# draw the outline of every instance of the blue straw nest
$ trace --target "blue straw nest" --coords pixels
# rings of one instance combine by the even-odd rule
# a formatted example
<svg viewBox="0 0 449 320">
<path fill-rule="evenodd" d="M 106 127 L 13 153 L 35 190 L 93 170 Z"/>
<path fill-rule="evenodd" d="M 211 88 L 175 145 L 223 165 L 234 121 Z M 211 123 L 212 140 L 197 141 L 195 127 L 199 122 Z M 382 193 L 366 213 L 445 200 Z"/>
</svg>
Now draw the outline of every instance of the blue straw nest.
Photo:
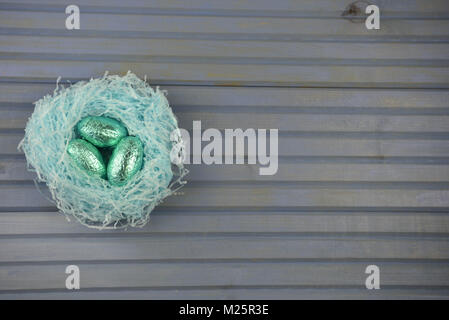
<svg viewBox="0 0 449 320">
<path fill-rule="evenodd" d="M 58 84 L 52 96 L 46 95 L 35 103 L 35 109 L 26 126 L 24 138 L 18 146 L 25 154 L 29 169 L 37 174 L 36 182 L 45 182 L 58 209 L 68 216 L 74 216 L 81 224 L 98 229 L 143 226 L 148 222 L 150 213 L 163 199 L 172 194 L 185 183 L 182 179 L 187 172 L 181 161 L 171 161 L 170 153 L 177 143 L 170 140 L 171 133 L 178 129 L 177 121 L 164 94 L 159 88 L 153 89 L 145 82 L 129 71 L 124 77 L 105 74 L 102 78 L 79 82 L 68 87 L 64 87 Z M 121 121 L 128 130 L 129 134 L 140 138 L 144 146 L 144 161 L 142 169 L 126 185 L 119 187 L 113 186 L 106 180 L 90 176 L 75 166 L 66 152 L 68 144 L 76 136 L 74 128 L 82 118 L 93 115 L 110 117 Z"/>
</svg>

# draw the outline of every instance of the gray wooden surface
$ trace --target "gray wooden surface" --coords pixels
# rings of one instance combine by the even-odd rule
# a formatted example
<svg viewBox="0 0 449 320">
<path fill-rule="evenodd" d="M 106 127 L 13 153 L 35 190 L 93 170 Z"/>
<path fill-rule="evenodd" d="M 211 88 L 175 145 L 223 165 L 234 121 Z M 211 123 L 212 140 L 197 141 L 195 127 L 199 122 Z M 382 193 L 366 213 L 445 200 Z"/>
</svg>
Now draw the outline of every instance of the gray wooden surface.
<svg viewBox="0 0 449 320">
<path fill-rule="evenodd" d="M 341 14 L 351 1 L 345 0 L 254 0 L 150 0 L 76 0 L 13 0 L 0 3 L 0 299 L 23 298 L 111 298 L 186 299 L 207 298 L 222 299 L 397 298 L 402 299 L 449 298 L 449 63 L 449 2 L 442 0 L 372 1 L 381 7 L 381 30 L 368 32 L 362 23 L 342 19 Z M 42 195 L 34 186 L 23 155 L 17 149 L 26 121 L 33 110 L 32 102 L 53 91 L 57 76 L 72 82 L 102 75 L 105 70 L 121 74 L 130 70 L 169 91 L 169 99 L 183 127 L 189 130 L 193 120 L 201 120 L 203 128 L 279 128 L 279 172 L 274 176 L 259 176 L 257 165 L 190 165 L 189 183 L 181 194 L 170 198 L 154 211 L 150 225 L 126 231 L 95 231 L 66 220 L 47 199 L 44 185 Z M 81 30 L 65 31 L 65 6 L 76 3 L 81 8 Z M 76 263 L 81 269 L 81 291 L 65 290 L 65 266 Z M 365 268 L 374 263 L 381 269 L 381 290 L 365 290 Z"/>
</svg>

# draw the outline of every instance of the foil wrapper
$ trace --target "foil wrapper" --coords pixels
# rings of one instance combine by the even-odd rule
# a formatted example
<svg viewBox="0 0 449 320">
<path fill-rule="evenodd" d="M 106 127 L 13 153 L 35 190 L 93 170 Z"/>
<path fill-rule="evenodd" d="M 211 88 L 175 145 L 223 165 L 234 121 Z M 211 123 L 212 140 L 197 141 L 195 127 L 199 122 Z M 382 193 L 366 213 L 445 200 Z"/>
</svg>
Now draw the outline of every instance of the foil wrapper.
<svg viewBox="0 0 449 320">
<path fill-rule="evenodd" d="M 100 116 L 90 116 L 81 120 L 77 125 L 77 130 L 81 137 L 98 147 L 108 147 L 115 146 L 123 137 L 127 136 L 127 130 L 122 123 L 114 119 L 109 118 Z"/>
<path fill-rule="evenodd" d="M 143 161 L 143 145 L 139 138 L 133 136 L 129 136 L 122 139 L 115 148 L 109 160 L 107 171 L 108 180 L 112 185 L 119 186 L 123 186 L 141 169 Z"/>
<path fill-rule="evenodd" d="M 68 146 L 67 151 L 69 155 L 75 164 L 80 168 L 86 172 L 91 176 L 97 176 L 101 178 L 106 178 L 106 167 L 104 163 L 102 155 L 96 147 L 90 143 L 84 140 L 80 139 L 75 139 L 70 142 Z"/>
</svg>

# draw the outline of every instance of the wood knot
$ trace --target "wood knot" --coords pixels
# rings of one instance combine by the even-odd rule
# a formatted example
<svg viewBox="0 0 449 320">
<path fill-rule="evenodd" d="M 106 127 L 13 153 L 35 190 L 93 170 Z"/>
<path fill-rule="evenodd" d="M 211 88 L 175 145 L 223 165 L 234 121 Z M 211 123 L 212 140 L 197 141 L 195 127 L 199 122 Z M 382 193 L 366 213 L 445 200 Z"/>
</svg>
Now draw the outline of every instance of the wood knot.
<svg viewBox="0 0 449 320">
<path fill-rule="evenodd" d="M 360 23 L 365 21 L 367 14 L 366 16 L 365 10 L 368 5 L 372 5 L 368 1 L 360 0 L 359 0 L 349 4 L 344 10 L 341 15 L 343 18 L 348 20 L 352 22 Z"/>
</svg>

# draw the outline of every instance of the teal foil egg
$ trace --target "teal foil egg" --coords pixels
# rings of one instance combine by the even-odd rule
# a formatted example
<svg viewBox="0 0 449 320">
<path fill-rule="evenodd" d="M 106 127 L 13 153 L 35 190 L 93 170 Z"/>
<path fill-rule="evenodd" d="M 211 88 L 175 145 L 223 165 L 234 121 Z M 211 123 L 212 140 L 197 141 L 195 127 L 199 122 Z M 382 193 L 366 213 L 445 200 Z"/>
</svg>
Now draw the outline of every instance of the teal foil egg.
<svg viewBox="0 0 449 320">
<path fill-rule="evenodd" d="M 107 169 L 107 174 L 109 182 L 113 185 L 118 186 L 123 186 L 141 169 L 143 161 L 143 145 L 139 138 L 133 136 L 129 136 L 122 139 L 115 148 L 110 158 Z"/>
<path fill-rule="evenodd" d="M 118 121 L 114 119 L 109 118 L 100 116 L 90 116 L 81 120 L 77 125 L 77 130 L 81 137 L 98 147 L 106 147 L 115 146 L 123 137 L 127 136 L 127 129 Z"/>
<path fill-rule="evenodd" d="M 106 178 L 106 167 L 104 163 L 103 158 L 101 154 L 95 146 L 88 142 L 81 139 L 75 139 L 70 142 L 68 146 L 67 151 L 74 163 L 80 168 L 92 176 L 97 176 L 102 178 Z"/>
</svg>

